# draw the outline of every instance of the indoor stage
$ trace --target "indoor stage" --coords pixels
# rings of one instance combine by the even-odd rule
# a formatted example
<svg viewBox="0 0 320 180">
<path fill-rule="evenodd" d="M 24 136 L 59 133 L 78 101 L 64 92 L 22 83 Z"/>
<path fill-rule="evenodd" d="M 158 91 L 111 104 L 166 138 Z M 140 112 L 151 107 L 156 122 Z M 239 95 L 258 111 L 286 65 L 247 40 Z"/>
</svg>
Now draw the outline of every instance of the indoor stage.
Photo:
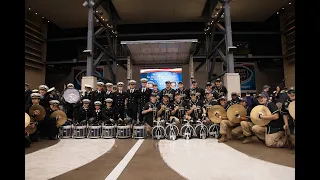
<svg viewBox="0 0 320 180">
<path fill-rule="evenodd" d="M 31 147 L 26 149 L 26 180 L 43 180 L 47 179 L 60 180 L 102 180 L 106 179 L 111 180 L 127 180 L 131 179 L 148 180 L 177 180 L 181 179 L 200 180 L 290 180 L 295 180 L 295 156 L 294 151 L 286 148 L 268 148 L 261 142 L 256 139 L 252 144 L 242 144 L 241 141 L 234 140 L 230 140 L 225 143 L 218 143 L 216 139 L 179 139 L 175 141 L 165 140 L 154 140 L 148 138 L 139 140 L 131 139 L 62 139 L 55 141 L 41 140 L 31 145 Z"/>
</svg>

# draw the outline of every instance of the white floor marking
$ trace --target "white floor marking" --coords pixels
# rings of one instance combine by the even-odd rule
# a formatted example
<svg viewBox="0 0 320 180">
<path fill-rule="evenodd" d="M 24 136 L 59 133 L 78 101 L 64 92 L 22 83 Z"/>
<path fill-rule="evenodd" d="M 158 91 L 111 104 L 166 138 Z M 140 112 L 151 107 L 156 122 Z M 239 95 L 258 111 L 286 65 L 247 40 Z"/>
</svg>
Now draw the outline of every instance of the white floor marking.
<svg viewBox="0 0 320 180">
<path fill-rule="evenodd" d="M 26 176 L 26 180 L 44 180 L 52 178 L 60 175 L 71 170 L 75 169 L 92 161 L 96 159 L 110 150 L 114 144 L 115 140 L 113 139 L 63 139 L 55 145 L 29 154 L 25 155 L 26 166 L 25 170 Z"/>
<path fill-rule="evenodd" d="M 106 178 L 105 180 L 115 180 L 117 179 L 128 164 L 141 145 L 143 143 L 144 139 L 139 139 L 135 144 L 125 156 L 119 163 Z"/>
<path fill-rule="evenodd" d="M 292 168 L 268 162 L 251 157 L 228 146 L 222 143 L 218 143 L 216 139 L 208 139 L 204 140 L 198 139 L 187 140 L 179 139 L 180 140 L 173 141 L 163 140 L 159 142 L 160 153 L 163 159 L 167 164 L 169 166 L 178 173 L 188 179 L 193 180 L 295 180 L 295 168 Z"/>
</svg>

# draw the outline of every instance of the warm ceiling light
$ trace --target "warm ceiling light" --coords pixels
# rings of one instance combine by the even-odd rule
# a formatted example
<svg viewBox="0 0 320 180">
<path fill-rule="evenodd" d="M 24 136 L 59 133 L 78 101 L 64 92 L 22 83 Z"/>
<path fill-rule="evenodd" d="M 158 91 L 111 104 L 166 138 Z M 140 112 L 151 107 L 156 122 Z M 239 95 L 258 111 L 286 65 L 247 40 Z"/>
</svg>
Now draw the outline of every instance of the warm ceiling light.
<svg viewBox="0 0 320 180">
<path fill-rule="evenodd" d="M 30 6 L 28 9 L 31 10 Z"/>
<path fill-rule="evenodd" d="M 289 2 L 289 5 L 291 5 L 291 2 Z"/>
<path fill-rule="evenodd" d="M 276 13 L 279 14 L 279 12 Z"/>
<path fill-rule="evenodd" d="M 285 7 L 281 8 L 284 9 L 284 8 Z"/>
<path fill-rule="evenodd" d="M 44 17 L 41 18 L 44 19 Z"/>
<path fill-rule="evenodd" d="M 48 20 L 47 22 L 49 22 Z"/>
<path fill-rule="evenodd" d="M 35 14 L 37 15 L 37 11 Z"/>
</svg>

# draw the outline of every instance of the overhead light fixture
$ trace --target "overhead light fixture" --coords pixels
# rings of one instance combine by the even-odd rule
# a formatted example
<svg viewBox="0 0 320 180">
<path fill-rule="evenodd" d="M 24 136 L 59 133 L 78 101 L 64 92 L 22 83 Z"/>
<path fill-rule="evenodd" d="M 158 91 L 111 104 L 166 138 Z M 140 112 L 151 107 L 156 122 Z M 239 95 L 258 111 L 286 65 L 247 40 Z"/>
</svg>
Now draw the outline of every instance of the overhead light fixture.
<svg viewBox="0 0 320 180">
<path fill-rule="evenodd" d="M 37 12 L 34 13 L 37 15 Z"/>
<path fill-rule="evenodd" d="M 51 21 L 48 20 L 47 22 L 49 23 Z"/>
<path fill-rule="evenodd" d="M 291 5 L 291 2 L 289 2 L 289 5 Z"/>
<path fill-rule="evenodd" d="M 284 7 L 281 9 L 286 9 Z"/>
<path fill-rule="evenodd" d="M 279 12 L 276 13 L 279 14 Z"/>
<path fill-rule="evenodd" d="M 43 15 L 42 18 L 43 19 L 44 19 Z"/>
<path fill-rule="evenodd" d="M 31 7 L 27 8 L 30 10 L 31 10 Z"/>
</svg>

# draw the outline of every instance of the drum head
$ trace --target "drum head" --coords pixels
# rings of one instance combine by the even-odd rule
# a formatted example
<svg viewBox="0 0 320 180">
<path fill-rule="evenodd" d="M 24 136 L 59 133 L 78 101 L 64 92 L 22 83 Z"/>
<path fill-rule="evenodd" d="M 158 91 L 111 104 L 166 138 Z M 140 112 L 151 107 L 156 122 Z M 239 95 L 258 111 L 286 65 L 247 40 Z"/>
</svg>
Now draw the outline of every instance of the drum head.
<svg viewBox="0 0 320 180">
<path fill-rule="evenodd" d="M 209 136 L 208 135 L 208 130 L 207 126 L 203 125 L 197 125 L 195 128 L 196 133 L 197 137 L 197 138 L 201 138 L 200 135 L 203 134 L 204 134 L 205 137 Z"/>
<path fill-rule="evenodd" d="M 67 88 L 63 94 L 63 97 L 66 102 L 73 104 L 73 103 L 77 103 L 80 99 L 80 94 L 78 90 L 73 88 L 69 89 L 71 88 L 68 89 Z"/>
<path fill-rule="evenodd" d="M 167 126 L 165 129 L 166 138 L 169 139 L 170 139 L 171 134 L 172 135 L 175 135 L 177 138 L 179 134 L 179 130 L 177 126 L 175 125 L 171 125 L 173 126 Z"/>
<path fill-rule="evenodd" d="M 155 139 L 159 136 L 161 137 L 159 138 L 164 138 L 165 133 L 165 129 L 161 126 L 154 126 L 152 129 L 151 133 L 153 138 L 155 138 Z"/>
<path fill-rule="evenodd" d="M 181 131 L 182 136 L 184 137 L 188 134 L 189 134 L 189 138 L 191 138 L 195 135 L 194 132 L 195 134 L 194 129 L 192 126 L 182 126 Z"/>
</svg>

